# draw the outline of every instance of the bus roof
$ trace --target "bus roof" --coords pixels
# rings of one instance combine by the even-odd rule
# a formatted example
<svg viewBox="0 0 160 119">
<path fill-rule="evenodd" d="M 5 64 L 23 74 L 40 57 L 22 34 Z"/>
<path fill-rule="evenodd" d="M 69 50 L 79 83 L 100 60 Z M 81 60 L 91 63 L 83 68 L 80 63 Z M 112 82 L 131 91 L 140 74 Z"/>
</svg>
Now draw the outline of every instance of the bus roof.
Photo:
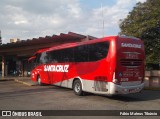
<svg viewBox="0 0 160 119">
<path fill-rule="evenodd" d="M 29 58 L 28 61 L 28 62 L 31 61 L 37 57 L 35 56 L 33 56 Z"/>
<path fill-rule="evenodd" d="M 82 45 L 86 44 L 90 44 L 100 42 L 106 41 L 111 39 L 109 38 L 115 38 L 118 36 L 111 36 L 109 37 L 100 38 L 96 39 L 87 41 L 72 43 L 62 44 L 63 45 L 55 46 L 51 47 L 46 50 L 47 51 L 57 50 L 62 49 L 69 48 Z"/>
<path fill-rule="evenodd" d="M 49 49 L 50 48 L 44 48 L 42 49 L 41 49 L 35 52 L 34 55 L 41 53 Z"/>
<path fill-rule="evenodd" d="M 55 46 L 48 48 L 41 49 L 37 51 L 34 55 L 40 53 L 47 51 L 49 51 L 63 49 L 69 48 L 82 45 L 86 44 L 90 44 L 99 42 L 110 41 L 114 39 L 121 38 L 125 38 L 129 39 L 127 38 L 131 39 L 140 40 L 139 38 L 127 36 L 109 36 L 107 37 L 99 38 L 92 40 L 80 42 L 72 43 L 63 44 L 58 46 Z"/>
</svg>

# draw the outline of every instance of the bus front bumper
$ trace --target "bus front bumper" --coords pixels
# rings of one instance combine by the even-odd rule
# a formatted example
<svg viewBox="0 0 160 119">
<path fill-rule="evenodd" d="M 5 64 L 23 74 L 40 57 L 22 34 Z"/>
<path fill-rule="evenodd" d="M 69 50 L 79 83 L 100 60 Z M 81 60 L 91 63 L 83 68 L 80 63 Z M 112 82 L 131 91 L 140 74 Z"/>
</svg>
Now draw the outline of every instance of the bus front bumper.
<svg viewBox="0 0 160 119">
<path fill-rule="evenodd" d="M 138 84 L 140 85 L 129 86 L 125 86 L 117 85 L 111 82 L 110 81 L 110 85 L 109 88 L 110 86 L 109 94 L 113 95 L 116 94 L 124 94 L 137 93 L 141 91 L 144 87 L 144 83 Z"/>
</svg>

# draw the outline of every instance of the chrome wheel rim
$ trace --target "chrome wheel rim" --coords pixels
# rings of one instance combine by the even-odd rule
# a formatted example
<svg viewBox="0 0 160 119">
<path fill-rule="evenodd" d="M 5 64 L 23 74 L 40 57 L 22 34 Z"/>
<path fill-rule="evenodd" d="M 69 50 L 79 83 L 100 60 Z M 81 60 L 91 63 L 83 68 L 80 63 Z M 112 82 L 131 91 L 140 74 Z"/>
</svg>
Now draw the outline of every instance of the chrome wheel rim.
<svg viewBox="0 0 160 119">
<path fill-rule="evenodd" d="M 80 91 L 81 87 L 79 83 L 76 83 L 75 86 L 75 91 L 78 93 Z"/>
<path fill-rule="evenodd" d="M 42 83 L 41 82 L 40 76 L 38 79 L 38 84 Z"/>
</svg>

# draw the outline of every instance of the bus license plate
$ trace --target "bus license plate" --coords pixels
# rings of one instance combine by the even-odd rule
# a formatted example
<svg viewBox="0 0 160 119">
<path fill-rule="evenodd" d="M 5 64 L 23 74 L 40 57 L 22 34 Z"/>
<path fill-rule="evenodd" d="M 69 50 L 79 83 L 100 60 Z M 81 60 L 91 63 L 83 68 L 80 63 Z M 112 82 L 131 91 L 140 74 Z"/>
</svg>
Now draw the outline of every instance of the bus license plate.
<svg viewBox="0 0 160 119">
<path fill-rule="evenodd" d="M 136 92 L 136 90 L 134 89 L 129 89 L 129 92 L 132 93 Z"/>
</svg>

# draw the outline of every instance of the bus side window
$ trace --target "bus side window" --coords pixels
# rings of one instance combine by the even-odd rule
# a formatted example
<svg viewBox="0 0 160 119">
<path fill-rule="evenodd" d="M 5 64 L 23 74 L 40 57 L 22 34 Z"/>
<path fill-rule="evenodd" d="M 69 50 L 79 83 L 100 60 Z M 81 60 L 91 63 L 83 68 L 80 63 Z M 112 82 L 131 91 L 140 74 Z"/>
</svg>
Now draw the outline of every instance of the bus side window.
<svg viewBox="0 0 160 119">
<path fill-rule="evenodd" d="M 70 62 L 74 62 L 73 49 L 74 48 L 68 48 L 66 49 L 58 50 L 47 52 L 47 58 L 49 63 L 57 63 Z"/>
<path fill-rule="evenodd" d="M 108 53 L 109 45 L 109 43 L 107 42 L 99 42 L 101 43 L 97 43 L 88 45 L 89 49 L 89 60 L 92 61 L 97 61 L 106 57 Z"/>
<path fill-rule="evenodd" d="M 51 51 L 46 53 L 49 54 L 47 56 L 49 64 L 50 63 L 57 63 L 61 61 L 61 57 L 62 55 L 61 51 L 57 50 L 55 51 Z"/>
<path fill-rule="evenodd" d="M 88 45 L 83 45 L 81 46 L 75 47 L 74 52 L 75 63 L 76 62 L 88 62 Z"/>
<path fill-rule="evenodd" d="M 62 62 L 74 62 L 74 53 L 73 55 L 74 51 L 73 53 L 74 49 L 72 48 L 66 48 L 68 49 L 63 49 L 62 52 Z"/>
<path fill-rule="evenodd" d="M 40 64 L 44 64 L 48 63 L 48 54 L 45 52 L 44 51 L 41 55 L 39 60 Z"/>
<path fill-rule="evenodd" d="M 50 52 L 45 52 L 47 53 L 48 63 L 52 63 L 52 53 Z"/>
</svg>

